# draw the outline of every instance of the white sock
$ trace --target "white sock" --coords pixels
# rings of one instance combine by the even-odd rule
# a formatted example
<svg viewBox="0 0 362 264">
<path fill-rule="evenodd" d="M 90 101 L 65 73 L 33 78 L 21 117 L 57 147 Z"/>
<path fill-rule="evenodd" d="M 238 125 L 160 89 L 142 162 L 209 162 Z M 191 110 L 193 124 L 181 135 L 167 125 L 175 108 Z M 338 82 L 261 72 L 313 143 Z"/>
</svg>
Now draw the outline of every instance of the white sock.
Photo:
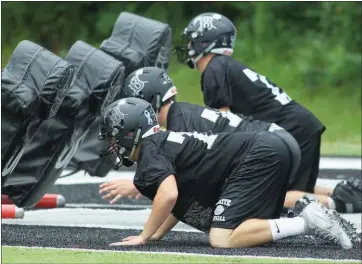
<svg viewBox="0 0 362 264">
<path fill-rule="evenodd" d="M 328 200 L 328 208 L 331 209 L 335 210 L 336 209 L 336 205 L 334 200 L 330 197 L 329 196 L 327 202 Z"/>
<path fill-rule="evenodd" d="M 295 217 L 293 218 L 282 218 L 278 219 L 268 220 L 270 225 L 271 232 L 273 237 L 273 241 L 279 240 L 288 237 L 301 235 L 305 233 L 305 222 L 304 218 L 300 217 Z"/>
</svg>

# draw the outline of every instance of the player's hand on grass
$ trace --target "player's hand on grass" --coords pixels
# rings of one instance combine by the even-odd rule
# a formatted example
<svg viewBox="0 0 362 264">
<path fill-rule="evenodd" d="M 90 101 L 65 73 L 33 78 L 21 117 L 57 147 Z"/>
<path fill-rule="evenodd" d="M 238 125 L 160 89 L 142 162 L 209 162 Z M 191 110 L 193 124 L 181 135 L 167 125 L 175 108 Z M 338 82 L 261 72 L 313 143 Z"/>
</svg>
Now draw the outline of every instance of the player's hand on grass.
<svg viewBox="0 0 362 264">
<path fill-rule="evenodd" d="M 102 198 L 106 200 L 111 200 L 110 203 L 113 204 L 123 197 L 133 198 L 138 199 L 142 197 L 142 196 L 135 187 L 132 181 L 130 180 L 121 179 L 119 180 L 115 180 L 110 182 L 106 182 L 101 184 L 99 193 L 102 195 L 103 194 Z"/>
<path fill-rule="evenodd" d="M 124 238 L 121 242 L 118 242 L 110 244 L 110 246 L 131 246 L 142 245 L 147 243 L 147 241 L 143 236 L 139 235 L 140 236 L 132 236 Z"/>
</svg>

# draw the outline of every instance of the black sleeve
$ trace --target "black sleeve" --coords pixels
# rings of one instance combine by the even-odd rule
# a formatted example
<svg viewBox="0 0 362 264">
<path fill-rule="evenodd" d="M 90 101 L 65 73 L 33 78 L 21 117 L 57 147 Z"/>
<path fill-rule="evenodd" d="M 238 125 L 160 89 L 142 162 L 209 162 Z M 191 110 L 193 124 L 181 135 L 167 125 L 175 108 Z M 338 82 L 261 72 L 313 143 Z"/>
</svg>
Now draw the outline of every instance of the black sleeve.
<svg viewBox="0 0 362 264">
<path fill-rule="evenodd" d="M 163 181 L 165 179 L 172 174 L 177 175 L 171 162 L 168 158 L 163 155 L 158 154 L 156 151 L 156 146 L 145 145 L 147 146 L 142 146 L 140 153 L 139 160 L 137 164 L 137 168 L 136 173 L 134 179 L 134 183 L 139 192 L 143 195 L 152 200 L 153 200 L 156 194 L 159 187 Z"/>
<path fill-rule="evenodd" d="M 187 133 L 186 127 L 184 123 L 185 122 L 184 119 L 183 114 L 179 107 L 175 102 L 171 107 L 168 114 L 167 119 L 167 130 L 168 130 L 176 132 L 182 132 L 186 131 Z"/>
<path fill-rule="evenodd" d="M 222 60 L 214 58 L 206 68 L 202 76 L 202 90 L 203 92 L 204 104 L 209 107 L 218 109 L 222 107 L 228 106 L 232 106 L 232 93 L 230 81 L 227 77 L 228 73 L 227 64 Z"/>
</svg>

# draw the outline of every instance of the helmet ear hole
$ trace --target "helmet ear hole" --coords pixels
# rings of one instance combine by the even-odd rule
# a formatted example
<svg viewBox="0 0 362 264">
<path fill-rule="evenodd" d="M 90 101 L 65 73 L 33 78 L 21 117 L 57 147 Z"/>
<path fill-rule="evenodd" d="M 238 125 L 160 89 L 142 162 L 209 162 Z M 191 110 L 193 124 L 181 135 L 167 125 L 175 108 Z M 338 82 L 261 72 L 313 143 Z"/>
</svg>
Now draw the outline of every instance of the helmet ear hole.
<svg viewBox="0 0 362 264">
<path fill-rule="evenodd" d="M 208 41 L 204 41 L 200 43 L 201 47 L 205 48 L 206 47 L 210 44 L 209 43 Z"/>
<path fill-rule="evenodd" d="M 120 129 L 122 130 L 124 127 L 124 121 L 122 118 L 119 123 L 119 127 L 118 125 L 114 127 Z"/>
<path fill-rule="evenodd" d="M 133 137 L 135 131 L 134 130 L 130 130 L 129 132 L 128 130 L 127 137 Z"/>
</svg>

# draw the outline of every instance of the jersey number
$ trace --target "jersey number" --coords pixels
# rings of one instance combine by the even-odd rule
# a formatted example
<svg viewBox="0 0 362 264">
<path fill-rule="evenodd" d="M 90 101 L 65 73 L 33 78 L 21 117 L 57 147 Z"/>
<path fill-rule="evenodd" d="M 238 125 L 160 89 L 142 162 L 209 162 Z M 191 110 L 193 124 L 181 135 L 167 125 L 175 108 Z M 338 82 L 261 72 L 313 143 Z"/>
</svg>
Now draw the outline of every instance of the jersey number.
<svg viewBox="0 0 362 264">
<path fill-rule="evenodd" d="M 191 136 L 207 144 L 207 148 L 210 149 L 212 146 L 217 137 L 217 135 L 207 135 L 195 132 L 191 133 L 192 132 L 170 132 L 166 140 L 177 143 L 182 144 L 185 139 L 184 135 Z"/>
<path fill-rule="evenodd" d="M 238 116 L 229 111 L 225 112 L 222 112 L 217 110 L 213 110 L 205 108 L 202 113 L 201 116 L 203 118 L 213 122 L 214 124 L 220 116 L 220 115 L 224 118 L 228 119 L 229 121 L 229 126 L 233 127 L 237 127 L 242 121 L 242 120 L 243 119 Z"/>
<path fill-rule="evenodd" d="M 268 88 L 272 90 L 270 91 L 275 95 L 275 99 L 281 103 L 283 105 L 285 105 L 289 103 L 292 99 L 284 92 L 280 92 L 280 88 L 275 86 L 274 86 L 268 82 L 265 76 L 258 74 L 255 72 L 249 69 L 244 69 L 243 71 L 248 78 L 253 82 L 260 81 Z"/>
</svg>

